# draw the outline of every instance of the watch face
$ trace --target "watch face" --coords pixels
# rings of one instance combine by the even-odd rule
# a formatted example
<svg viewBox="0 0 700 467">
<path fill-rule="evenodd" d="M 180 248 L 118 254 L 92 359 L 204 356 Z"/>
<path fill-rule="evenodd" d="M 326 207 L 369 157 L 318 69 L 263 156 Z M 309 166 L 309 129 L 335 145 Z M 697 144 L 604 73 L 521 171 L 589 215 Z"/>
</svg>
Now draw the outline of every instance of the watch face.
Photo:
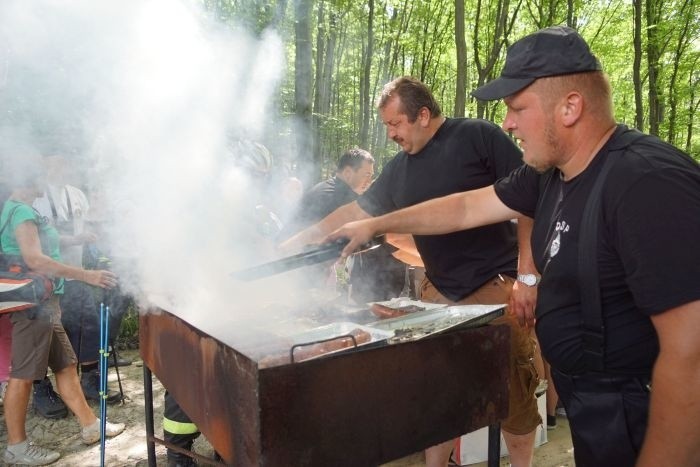
<svg viewBox="0 0 700 467">
<path fill-rule="evenodd" d="M 526 274 L 518 276 L 518 280 L 529 286 L 533 286 L 537 284 L 537 279 L 535 275 L 533 274 Z"/>
</svg>

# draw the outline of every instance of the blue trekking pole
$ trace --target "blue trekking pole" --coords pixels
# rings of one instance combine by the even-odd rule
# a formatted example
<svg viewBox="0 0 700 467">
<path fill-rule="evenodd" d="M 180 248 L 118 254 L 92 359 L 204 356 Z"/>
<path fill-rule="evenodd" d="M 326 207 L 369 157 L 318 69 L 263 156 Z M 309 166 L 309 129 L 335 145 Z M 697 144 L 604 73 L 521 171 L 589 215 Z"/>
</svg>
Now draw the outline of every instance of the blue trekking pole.
<svg viewBox="0 0 700 467">
<path fill-rule="evenodd" d="M 105 307 L 103 302 L 100 306 L 100 358 L 99 362 L 100 380 L 99 384 L 100 406 L 100 466 L 104 467 L 105 463 L 106 416 L 107 379 L 108 363 L 108 354 L 109 310 L 109 306 Z"/>
</svg>

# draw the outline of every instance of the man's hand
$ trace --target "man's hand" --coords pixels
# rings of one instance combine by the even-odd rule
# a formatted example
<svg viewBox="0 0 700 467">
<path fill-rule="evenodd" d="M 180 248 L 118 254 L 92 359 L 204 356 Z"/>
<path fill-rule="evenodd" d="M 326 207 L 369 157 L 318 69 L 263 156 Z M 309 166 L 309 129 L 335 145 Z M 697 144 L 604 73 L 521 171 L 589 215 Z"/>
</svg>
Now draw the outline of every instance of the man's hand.
<svg viewBox="0 0 700 467">
<path fill-rule="evenodd" d="M 535 323 L 535 309 L 537 298 L 537 286 L 530 287 L 515 280 L 509 300 L 509 313 L 515 316 L 521 326 L 530 327 L 534 327 Z"/>
<path fill-rule="evenodd" d="M 374 237 L 377 232 L 374 226 L 375 217 L 363 220 L 347 223 L 337 230 L 333 232 L 324 239 L 323 244 L 341 239 L 347 239 L 348 243 L 343 250 L 341 254 L 343 258 L 347 257 L 353 253 L 362 245 L 367 243 Z"/>
<path fill-rule="evenodd" d="M 111 289 L 117 286 L 118 284 L 117 276 L 113 272 L 105 270 L 84 270 L 81 280 L 91 285 L 107 289 Z"/>
</svg>

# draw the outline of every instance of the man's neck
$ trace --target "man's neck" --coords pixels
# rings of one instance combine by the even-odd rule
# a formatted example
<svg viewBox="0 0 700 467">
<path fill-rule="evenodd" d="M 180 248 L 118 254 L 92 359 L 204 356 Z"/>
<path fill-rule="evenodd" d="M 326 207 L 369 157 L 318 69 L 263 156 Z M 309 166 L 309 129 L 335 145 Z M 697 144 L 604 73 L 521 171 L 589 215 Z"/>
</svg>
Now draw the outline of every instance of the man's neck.
<svg viewBox="0 0 700 467">
<path fill-rule="evenodd" d="M 610 128 L 600 128 L 589 137 L 575 141 L 576 145 L 572 156 L 563 165 L 559 166 L 563 179 L 567 181 L 572 179 L 584 171 L 590 164 L 604 145 L 609 140 L 616 128 L 614 123 Z M 581 135 L 585 135 L 584 131 Z"/>
<path fill-rule="evenodd" d="M 443 116 L 431 118 L 428 125 L 422 133 L 424 137 L 421 143 L 419 148 L 410 154 L 416 154 L 424 149 L 434 137 L 435 135 L 447 119 Z"/>
</svg>

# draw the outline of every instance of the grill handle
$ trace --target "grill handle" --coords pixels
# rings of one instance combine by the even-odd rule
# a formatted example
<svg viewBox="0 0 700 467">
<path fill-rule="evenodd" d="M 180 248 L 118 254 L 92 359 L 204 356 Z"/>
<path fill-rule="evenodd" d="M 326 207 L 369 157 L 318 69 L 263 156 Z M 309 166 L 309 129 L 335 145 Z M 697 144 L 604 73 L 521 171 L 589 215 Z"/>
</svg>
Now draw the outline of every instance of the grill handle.
<svg viewBox="0 0 700 467">
<path fill-rule="evenodd" d="M 294 357 L 294 351 L 299 348 L 306 347 L 312 345 L 320 344 L 333 341 L 340 339 L 349 338 L 352 340 L 354 349 L 358 347 L 357 341 L 354 335 L 350 334 L 341 335 L 329 338 L 313 341 L 303 343 L 295 344 L 290 348 L 290 362 L 295 364 Z"/>
</svg>

